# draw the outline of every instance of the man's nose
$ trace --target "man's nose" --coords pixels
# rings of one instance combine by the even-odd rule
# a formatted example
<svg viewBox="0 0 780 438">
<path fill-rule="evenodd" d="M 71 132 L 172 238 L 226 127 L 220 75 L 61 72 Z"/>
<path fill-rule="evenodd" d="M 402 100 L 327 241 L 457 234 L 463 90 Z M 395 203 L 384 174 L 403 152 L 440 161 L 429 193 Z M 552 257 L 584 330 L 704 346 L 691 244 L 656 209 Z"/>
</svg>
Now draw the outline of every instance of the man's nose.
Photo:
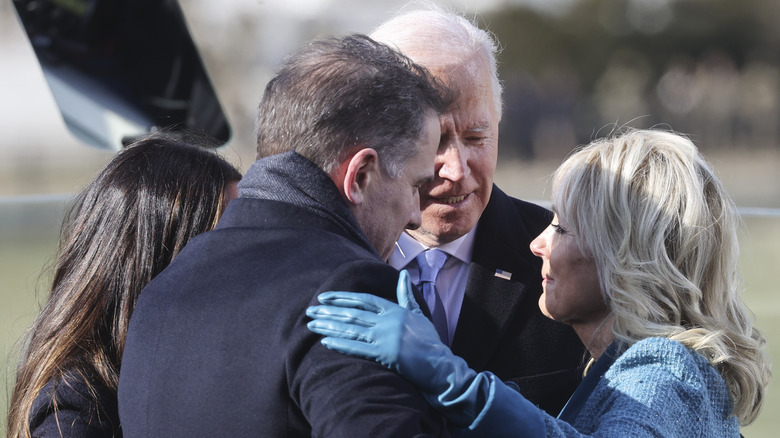
<svg viewBox="0 0 780 438">
<path fill-rule="evenodd" d="M 437 156 L 437 160 L 441 164 L 437 173 L 439 177 L 454 181 L 462 180 L 470 176 L 470 169 L 468 165 L 467 153 L 463 144 L 456 137 L 448 140 L 443 149 Z"/>
</svg>

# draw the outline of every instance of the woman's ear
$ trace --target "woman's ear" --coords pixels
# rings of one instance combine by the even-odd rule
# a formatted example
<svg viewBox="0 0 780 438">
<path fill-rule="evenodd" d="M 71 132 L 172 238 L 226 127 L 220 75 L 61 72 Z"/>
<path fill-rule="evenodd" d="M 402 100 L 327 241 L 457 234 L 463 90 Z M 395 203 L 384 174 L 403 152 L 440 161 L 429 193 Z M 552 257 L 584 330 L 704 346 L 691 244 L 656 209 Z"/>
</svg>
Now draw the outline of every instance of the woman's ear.
<svg viewBox="0 0 780 438">
<path fill-rule="evenodd" d="M 358 205 L 364 202 L 366 196 L 366 192 L 370 186 L 378 176 L 377 172 L 380 172 L 378 154 L 373 148 L 364 148 L 355 153 L 346 163 L 346 170 L 343 177 L 344 194 L 347 200 L 353 204 Z"/>
</svg>

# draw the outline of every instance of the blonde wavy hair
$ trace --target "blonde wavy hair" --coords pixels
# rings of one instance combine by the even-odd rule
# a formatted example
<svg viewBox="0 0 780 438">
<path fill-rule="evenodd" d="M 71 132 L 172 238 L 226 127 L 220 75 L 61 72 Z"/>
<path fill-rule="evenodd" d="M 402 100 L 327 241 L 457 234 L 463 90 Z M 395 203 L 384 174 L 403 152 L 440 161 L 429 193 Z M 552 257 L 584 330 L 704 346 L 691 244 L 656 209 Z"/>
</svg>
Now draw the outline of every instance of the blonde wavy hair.
<svg viewBox="0 0 780 438">
<path fill-rule="evenodd" d="M 705 357 L 723 376 L 729 389 L 735 414 L 742 425 L 750 424 L 760 412 L 771 375 L 765 337 L 753 326 L 753 316 L 740 298 L 741 284 L 738 272 L 739 247 L 737 233 L 740 224 L 735 206 L 710 166 L 689 139 L 671 132 L 632 129 L 592 143 L 571 155 L 555 173 L 553 185 L 553 206 L 580 238 L 582 249 L 591 253 L 595 260 L 604 297 L 614 314 L 613 330 L 616 340 L 626 347 L 647 337 L 663 337 L 678 341 Z"/>
</svg>

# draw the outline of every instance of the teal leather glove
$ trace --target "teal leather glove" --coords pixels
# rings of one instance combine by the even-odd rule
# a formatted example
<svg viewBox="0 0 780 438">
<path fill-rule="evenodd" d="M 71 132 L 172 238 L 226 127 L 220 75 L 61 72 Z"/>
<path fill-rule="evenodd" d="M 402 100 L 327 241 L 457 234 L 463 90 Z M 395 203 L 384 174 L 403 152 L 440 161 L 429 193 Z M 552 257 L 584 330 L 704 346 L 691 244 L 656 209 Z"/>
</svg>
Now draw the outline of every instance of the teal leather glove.
<svg viewBox="0 0 780 438">
<path fill-rule="evenodd" d="M 484 405 L 489 392 L 489 378 L 470 369 L 463 359 L 454 355 L 448 347 L 441 342 L 434 326 L 422 313 L 413 295 L 408 273 L 404 269 L 399 277 L 397 296 L 400 305 L 370 294 L 346 292 L 324 292 L 318 298 L 323 305 L 308 308 L 306 314 L 314 320 L 308 323 L 309 330 L 325 336 L 321 342 L 326 347 L 340 352 L 376 361 L 397 372 L 417 386 L 432 406 L 444 413 L 451 422 L 464 428 L 473 422 Z"/>
</svg>

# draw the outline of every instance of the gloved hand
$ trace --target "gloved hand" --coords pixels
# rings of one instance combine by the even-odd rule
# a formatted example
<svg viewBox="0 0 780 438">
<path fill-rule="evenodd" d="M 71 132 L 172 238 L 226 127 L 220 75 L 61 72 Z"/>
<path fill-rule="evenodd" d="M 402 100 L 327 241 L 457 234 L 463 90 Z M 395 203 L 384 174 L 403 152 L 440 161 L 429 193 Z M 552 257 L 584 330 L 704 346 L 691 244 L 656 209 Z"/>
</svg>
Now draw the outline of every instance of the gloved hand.
<svg viewBox="0 0 780 438">
<path fill-rule="evenodd" d="M 326 347 L 343 353 L 374 360 L 397 372 L 417 386 L 432 406 L 445 414 L 450 421 L 461 427 L 470 425 L 483 407 L 489 392 L 489 376 L 471 370 L 463 359 L 454 355 L 448 347 L 441 342 L 434 326 L 422 313 L 413 295 L 408 273 L 404 270 L 400 274 L 397 290 L 398 305 L 374 295 L 348 292 L 324 292 L 318 298 L 323 305 L 308 308 L 306 314 L 314 320 L 307 324 L 311 331 L 326 336 L 321 342 Z"/>
</svg>

